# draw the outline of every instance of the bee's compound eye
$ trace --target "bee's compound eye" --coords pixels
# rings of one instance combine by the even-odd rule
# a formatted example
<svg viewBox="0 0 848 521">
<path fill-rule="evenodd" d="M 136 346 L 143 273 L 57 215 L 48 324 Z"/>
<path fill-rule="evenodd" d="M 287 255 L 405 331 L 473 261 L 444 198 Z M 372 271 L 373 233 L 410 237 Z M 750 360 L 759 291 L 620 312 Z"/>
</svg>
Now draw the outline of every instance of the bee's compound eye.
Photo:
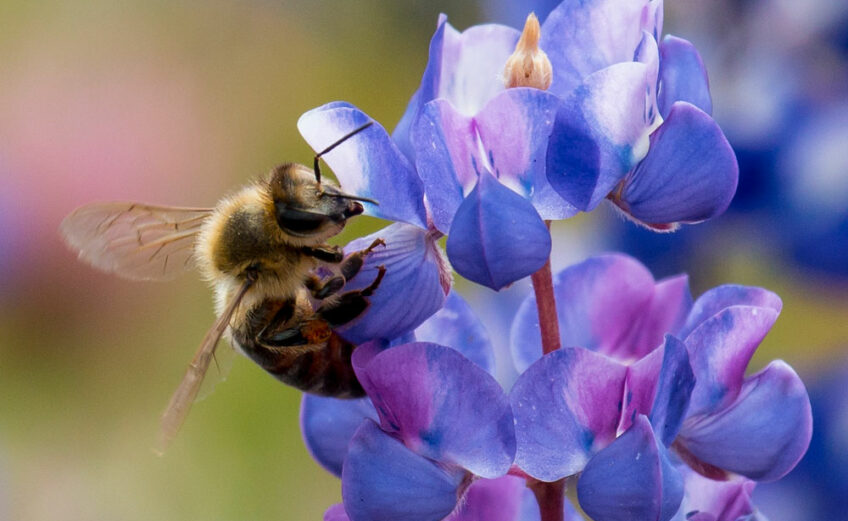
<svg viewBox="0 0 848 521">
<path fill-rule="evenodd" d="M 286 205 L 281 203 L 276 203 L 276 218 L 279 226 L 285 230 L 298 234 L 309 233 L 317 230 L 330 219 L 327 216 L 317 213 L 291 208 Z"/>
</svg>

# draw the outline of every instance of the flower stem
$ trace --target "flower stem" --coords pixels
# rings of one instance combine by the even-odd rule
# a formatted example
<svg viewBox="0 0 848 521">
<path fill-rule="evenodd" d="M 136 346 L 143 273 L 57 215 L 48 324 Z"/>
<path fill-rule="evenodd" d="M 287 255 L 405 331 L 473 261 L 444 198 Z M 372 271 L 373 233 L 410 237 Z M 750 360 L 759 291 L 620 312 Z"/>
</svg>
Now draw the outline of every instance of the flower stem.
<svg viewBox="0 0 848 521">
<path fill-rule="evenodd" d="M 539 270 L 530 276 L 535 294 L 542 341 L 543 355 L 561 348 L 556 306 L 553 287 L 550 257 L 545 265 Z M 546 221 L 546 224 L 550 230 L 550 221 Z"/>
<path fill-rule="evenodd" d="M 565 482 L 565 478 L 552 482 L 544 482 L 532 479 L 529 479 L 527 485 L 534 494 L 540 509 L 540 521 L 564 521 Z"/>
<path fill-rule="evenodd" d="M 541 335 L 543 354 L 547 354 L 556 350 L 561 347 L 555 299 L 554 294 L 550 257 L 545 265 L 535 273 L 531 277 L 536 299 Z M 564 500 L 565 478 L 551 483 L 539 481 L 531 478 L 527 480 L 528 486 L 533 492 L 540 507 L 541 521 L 564 521 L 564 515 L 563 510 Z M 546 221 L 546 225 L 550 230 L 550 221 Z"/>
</svg>

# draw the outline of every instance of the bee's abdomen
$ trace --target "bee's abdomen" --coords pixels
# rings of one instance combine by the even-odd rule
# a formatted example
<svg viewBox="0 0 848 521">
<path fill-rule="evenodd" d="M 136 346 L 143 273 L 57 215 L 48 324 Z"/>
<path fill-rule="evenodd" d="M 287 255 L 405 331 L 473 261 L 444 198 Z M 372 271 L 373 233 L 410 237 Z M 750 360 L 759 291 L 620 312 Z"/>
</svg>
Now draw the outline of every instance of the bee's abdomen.
<svg viewBox="0 0 848 521">
<path fill-rule="evenodd" d="M 252 311 L 242 326 L 233 332 L 233 338 L 240 346 L 244 353 L 265 370 L 284 383 L 309 393 L 340 398 L 353 398 L 363 396 L 364 392 L 356 377 L 351 362 L 351 355 L 356 346 L 345 340 L 331 329 L 324 320 L 312 318 L 294 318 L 293 302 L 268 300 Z"/>
</svg>

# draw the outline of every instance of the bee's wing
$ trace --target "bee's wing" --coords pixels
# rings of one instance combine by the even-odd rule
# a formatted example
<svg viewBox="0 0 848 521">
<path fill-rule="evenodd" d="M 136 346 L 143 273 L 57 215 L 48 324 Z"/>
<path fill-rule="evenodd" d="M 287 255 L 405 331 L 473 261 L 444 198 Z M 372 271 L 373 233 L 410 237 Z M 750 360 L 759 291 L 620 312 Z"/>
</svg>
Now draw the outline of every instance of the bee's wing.
<svg viewBox="0 0 848 521">
<path fill-rule="evenodd" d="M 127 202 L 89 204 L 77 209 L 63 220 L 60 230 L 69 246 L 78 252 L 80 258 L 97 268 L 133 280 L 168 280 L 190 268 L 195 240 L 205 219 L 212 214 L 212 209 L 157 206 Z"/>
<path fill-rule="evenodd" d="M 206 334 L 188 367 L 182 381 L 174 393 L 162 417 L 160 437 L 160 452 L 164 451 L 175 436 L 185 420 L 193 403 L 197 397 L 206 373 L 214 356 L 217 343 L 228 326 L 231 317 L 254 280 L 247 279 L 224 311 Z"/>
<path fill-rule="evenodd" d="M 195 403 L 203 400 L 210 395 L 218 383 L 225 381 L 231 370 L 238 355 L 235 349 L 228 342 L 221 342 L 215 350 L 211 366 L 202 382 L 201 386 L 195 399 Z"/>
</svg>

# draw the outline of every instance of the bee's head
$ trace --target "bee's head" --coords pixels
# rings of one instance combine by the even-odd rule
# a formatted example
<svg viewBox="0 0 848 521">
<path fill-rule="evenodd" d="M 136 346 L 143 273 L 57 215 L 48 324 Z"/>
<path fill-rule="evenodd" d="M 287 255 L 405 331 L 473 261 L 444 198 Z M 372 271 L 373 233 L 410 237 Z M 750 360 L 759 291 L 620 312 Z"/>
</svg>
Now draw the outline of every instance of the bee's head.
<svg viewBox="0 0 848 521">
<path fill-rule="evenodd" d="M 321 242 L 339 233 L 344 227 L 347 219 L 363 213 L 363 207 L 356 197 L 344 193 L 337 187 L 327 182 L 318 183 L 314 171 L 303 165 L 290 163 L 276 167 L 272 173 L 269 185 L 274 207 L 274 215 L 277 223 L 283 232 L 290 236 L 298 238 L 308 243 Z"/>
</svg>

